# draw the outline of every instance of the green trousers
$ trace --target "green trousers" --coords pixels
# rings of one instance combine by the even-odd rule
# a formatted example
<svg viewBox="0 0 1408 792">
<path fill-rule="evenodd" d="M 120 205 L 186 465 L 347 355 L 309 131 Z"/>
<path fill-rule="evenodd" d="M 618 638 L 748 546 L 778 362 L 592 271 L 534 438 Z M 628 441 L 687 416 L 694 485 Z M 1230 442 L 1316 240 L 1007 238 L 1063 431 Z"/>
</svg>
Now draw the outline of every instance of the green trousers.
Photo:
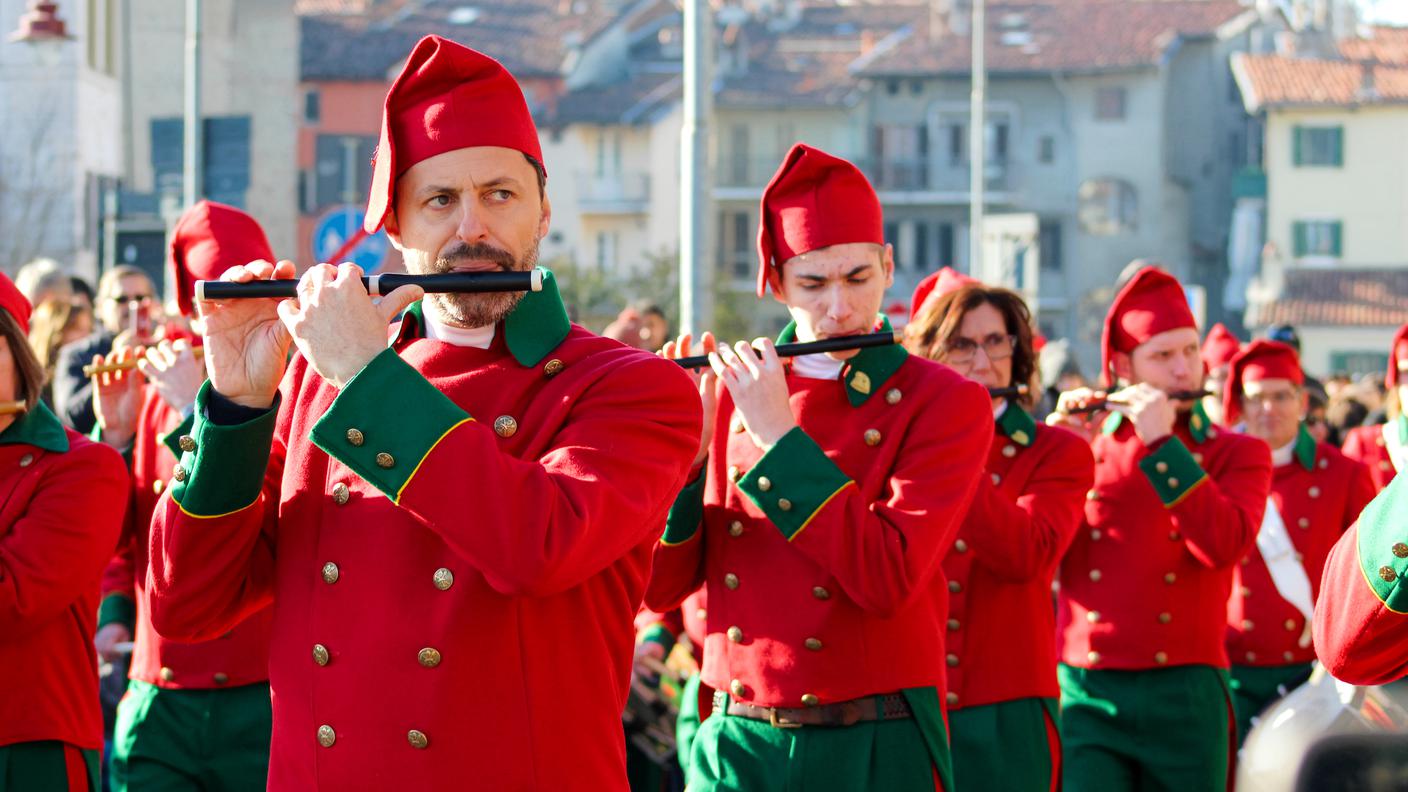
<svg viewBox="0 0 1408 792">
<path fill-rule="evenodd" d="M 718 709 L 701 723 L 692 743 L 686 779 L 689 792 L 720 790 L 783 792 L 911 792 L 952 791 L 951 762 L 938 695 L 934 687 L 903 691 L 914 713 L 914 718 L 860 723 L 845 727 L 777 728 L 766 722 L 726 715 Z"/>
<path fill-rule="evenodd" d="M 1232 666 L 1230 673 L 1230 686 L 1236 717 L 1238 747 L 1244 742 L 1251 727 L 1251 720 L 1262 713 L 1270 705 L 1309 679 L 1313 667 L 1312 663 L 1305 663 L 1270 667 Z"/>
<path fill-rule="evenodd" d="M 1221 792 L 1227 788 L 1233 740 L 1232 712 L 1226 670 L 1199 665 L 1132 671 L 1082 669 L 1061 664 L 1057 669 L 1062 695 L 1063 780 L 1065 792 L 1120 792 L 1127 791 Z"/>
<path fill-rule="evenodd" d="M 194 790 L 213 792 L 240 792 L 266 789 L 271 728 L 271 702 L 267 683 L 208 690 L 167 690 L 133 679 L 117 710 L 110 781 L 113 792 L 158 792 Z"/>
<path fill-rule="evenodd" d="M 1057 699 L 1026 698 L 981 706 L 965 708 L 949 712 L 949 727 L 956 789 L 961 792 L 1050 792 L 1060 771 L 1061 746 L 1057 731 L 1060 715 Z"/>
<path fill-rule="evenodd" d="M 677 717 L 675 735 L 678 761 L 687 778 L 688 761 L 692 744 L 701 724 L 699 696 L 702 683 L 701 674 L 696 673 L 686 681 L 680 692 L 679 709 Z"/>
<path fill-rule="evenodd" d="M 0 746 L 0 792 L 97 792 L 101 789 L 99 750 L 79 749 L 82 760 L 82 773 L 69 774 L 65 743 L 55 741 L 35 741 Z"/>
</svg>

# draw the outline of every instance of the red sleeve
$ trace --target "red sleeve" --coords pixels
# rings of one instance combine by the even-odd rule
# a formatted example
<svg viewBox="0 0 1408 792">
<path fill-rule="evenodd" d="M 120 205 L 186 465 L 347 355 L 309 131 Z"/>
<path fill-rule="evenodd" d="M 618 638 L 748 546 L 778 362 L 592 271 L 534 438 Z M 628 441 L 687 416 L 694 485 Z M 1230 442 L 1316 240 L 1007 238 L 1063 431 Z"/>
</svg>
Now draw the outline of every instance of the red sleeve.
<svg viewBox="0 0 1408 792">
<path fill-rule="evenodd" d="M 1334 677 L 1357 685 L 1377 685 L 1397 680 L 1408 674 L 1408 614 L 1392 611 L 1378 596 L 1368 581 L 1359 557 L 1357 526 L 1344 534 L 1333 548 L 1325 566 L 1314 614 L 1315 650 L 1320 660 Z"/>
<path fill-rule="evenodd" d="M 1014 502 L 985 476 L 979 478 L 976 495 L 962 534 L 975 553 L 975 559 L 1000 578 L 1012 581 L 1029 580 L 1054 568 L 1070 543 L 1083 517 L 1085 496 L 1093 484 L 1094 460 L 1089 446 L 1078 437 L 1063 429 L 1043 426 L 1038 429 L 1038 438 L 1050 433 L 1050 452 L 1041 459 L 1023 491 Z"/>
<path fill-rule="evenodd" d="M 129 480 L 121 455 L 105 445 L 76 440 L 70 435 L 73 446 L 56 462 L 42 472 L 43 477 L 23 513 L 0 533 L 0 635 L 15 639 L 55 618 L 95 585 L 113 553 L 127 507 Z"/>
<path fill-rule="evenodd" d="M 1263 517 L 1271 484 L 1272 470 L 1270 451 L 1264 443 L 1253 438 L 1239 437 L 1222 469 L 1215 478 L 1211 476 L 1170 508 L 1174 525 L 1184 537 L 1186 545 L 1196 559 L 1209 568 L 1226 568 L 1240 561 L 1255 542 Z"/>
<path fill-rule="evenodd" d="M 664 534 L 654 547 L 651 573 L 645 595 L 645 606 L 660 611 L 677 611 L 681 603 L 704 584 L 704 573 L 702 519 L 703 509 L 703 489 L 707 485 L 707 461 L 694 471 L 677 497 L 667 516 Z"/>
<path fill-rule="evenodd" d="M 1348 432 L 1343 443 L 1342 453 L 1351 459 L 1363 463 L 1367 463 L 1367 449 L 1364 444 L 1362 437 L 1363 433 L 1357 428 Z"/>
<path fill-rule="evenodd" d="M 1352 471 L 1347 485 L 1349 490 L 1346 500 L 1346 510 L 1342 523 L 1346 530 L 1353 526 L 1363 511 L 1374 499 L 1377 493 L 1377 489 L 1368 467 L 1361 463 L 1351 460 Z"/>
</svg>

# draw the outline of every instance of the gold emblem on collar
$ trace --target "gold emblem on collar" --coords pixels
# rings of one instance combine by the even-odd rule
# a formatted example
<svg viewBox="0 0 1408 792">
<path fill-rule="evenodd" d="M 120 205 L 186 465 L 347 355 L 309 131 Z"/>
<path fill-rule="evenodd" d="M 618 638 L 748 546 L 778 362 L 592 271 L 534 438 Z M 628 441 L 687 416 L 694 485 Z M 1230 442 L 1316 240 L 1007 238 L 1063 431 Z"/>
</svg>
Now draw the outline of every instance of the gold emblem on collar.
<svg viewBox="0 0 1408 792">
<path fill-rule="evenodd" d="M 850 381 L 850 387 L 861 394 L 869 394 L 871 390 L 871 381 L 868 375 L 862 371 L 858 371 L 852 377 Z"/>
<path fill-rule="evenodd" d="M 1030 440 L 1030 436 L 1023 430 L 1018 430 L 1012 433 L 1012 439 L 1024 446 L 1029 444 Z"/>
</svg>

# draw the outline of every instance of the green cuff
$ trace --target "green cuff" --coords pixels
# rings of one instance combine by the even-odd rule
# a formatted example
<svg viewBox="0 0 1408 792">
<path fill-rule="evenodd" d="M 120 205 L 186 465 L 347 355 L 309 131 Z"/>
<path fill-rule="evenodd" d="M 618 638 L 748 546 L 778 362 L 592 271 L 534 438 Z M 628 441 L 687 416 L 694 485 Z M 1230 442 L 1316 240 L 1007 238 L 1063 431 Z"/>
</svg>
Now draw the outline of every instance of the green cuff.
<svg viewBox="0 0 1408 792">
<path fill-rule="evenodd" d="M 1139 462 L 1139 466 L 1151 483 L 1166 508 L 1175 506 L 1207 479 L 1207 474 L 1201 467 L 1181 439 L 1175 436 L 1169 438 L 1154 452 Z"/>
<path fill-rule="evenodd" d="M 1357 524 L 1357 546 L 1359 562 L 1366 579 L 1378 598 L 1393 612 L 1408 613 L 1408 585 L 1404 585 L 1408 572 L 1408 519 L 1403 515 L 1408 514 L 1408 475 L 1400 474 L 1362 511 Z"/>
<path fill-rule="evenodd" d="M 108 624 L 117 623 L 124 625 L 130 630 L 134 630 L 136 613 L 134 600 L 129 596 L 121 593 L 113 593 L 106 596 L 101 600 L 97 620 L 97 628 L 100 629 Z"/>
<path fill-rule="evenodd" d="M 685 486 L 675 500 L 667 515 L 666 527 L 660 542 L 666 545 L 676 545 L 684 543 L 695 536 L 702 522 L 703 514 L 703 492 L 707 476 L 706 471 L 700 471 L 693 481 Z"/>
<path fill-rule="evenodd" d="M 179 459 L 183 453 L 179 440 L 182 436 L 191 436 L 195 418 L 193 414 L 186 416 L 178 426 L 160 438 L 161 442 L 169 448 L 173 455 Z"/>
<path fill-rule="evenodd" d="M 661 624 L 654 624 L 644 630 L 641 634 L 638 643 L 652 642 L 664 647 L 666 657 L 670 654 L 676 642 L 676 638 L 674 634 Z"/>
<path fill-rule="evenodd" d="M 261 491 L 269 461 L 276 419 L 281 396 L 277 396 L 272 406 L 261 415 L 239 424 L 220 425 L 206 418 L 212 384 L 207 380 L 198 392 L 189 448 L 181 454 L 170 491 L 173 501 L 188 515 L 199 517 L 219 517 L 244 509 L 256 501 Z"/>
<path fill-rule="evenodd" d="M 473 418 L 389 348 L 379 354 L 349 381 L 324 415 L 313 427 L 310 439 L 321 449 L 347 466 L 395 502 L 427 456 L 450 430 Z"/>
<path fill-rule="evenodd" d="M 819 445 L 799 427 L 795 427 L 780 439 L 737 483 L 738 488 L 757 505 L 790 542 L 836 494 L 854 483 L 826 455 Z"/>
</svg>

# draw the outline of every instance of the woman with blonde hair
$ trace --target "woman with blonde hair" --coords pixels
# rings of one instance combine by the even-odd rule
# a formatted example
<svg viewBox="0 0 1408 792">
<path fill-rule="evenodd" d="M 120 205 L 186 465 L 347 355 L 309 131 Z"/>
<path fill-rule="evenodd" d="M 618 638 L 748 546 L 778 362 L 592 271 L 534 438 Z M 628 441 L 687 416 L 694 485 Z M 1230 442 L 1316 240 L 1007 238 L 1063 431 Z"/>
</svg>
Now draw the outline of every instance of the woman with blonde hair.
<svg viewBox="0 0 1408 792">
<path fill-rule="evenodd" d="M 92 310 L 77 300 L 48 299 L 41 303 L 35 308 L 30 320 L 29 343 L 44 373 L 41 399 L 52 408 L 53 377 L 58 363 L 59 351 L 66 344 L 83 339 L 93 331 Z"/>
</svg>

